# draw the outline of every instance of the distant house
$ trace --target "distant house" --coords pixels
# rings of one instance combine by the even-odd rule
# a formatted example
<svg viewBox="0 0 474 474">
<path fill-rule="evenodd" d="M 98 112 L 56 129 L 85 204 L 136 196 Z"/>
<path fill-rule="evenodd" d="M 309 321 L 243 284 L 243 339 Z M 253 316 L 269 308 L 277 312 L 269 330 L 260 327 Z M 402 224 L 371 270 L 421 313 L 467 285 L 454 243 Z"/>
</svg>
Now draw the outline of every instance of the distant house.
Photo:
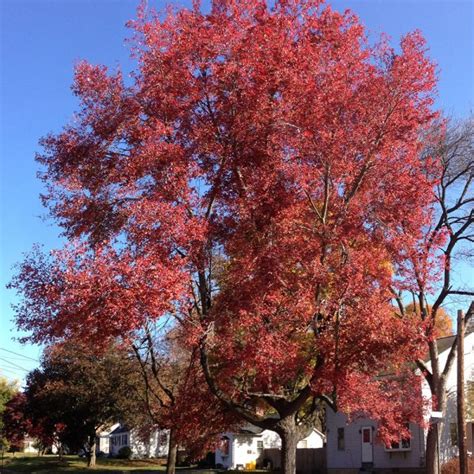
<svg viewBox="0 0 474 474">
<path fill-rule="evenodd" d="M 36 439 L 29 436 L 24 437 L 23 446 L 23 452 L 26 453 L 34 453 L 38 454 L 40 450 L 36 447 L 37 445 L 37 441 Z"/>
<path fill-rule="evenodd" d="M 109 454 L 112 456 L 117 456 L 121 448 L 129 446 L 132 452 L 132 457 L 137 458 L 155 458 L 167 456 L 168 452 L 169 434 L 168 430 L 154 430 L 145 436 L 141 434 L 135 429 L 130 430 L 127 426 L 119 425 L 116 429 L 111 432 L 109 436 L 110 440 Z"/>
<path fill-rule="evenodd" d="M 362 419 L 349 423 L 343 414 L 333 412 L 329 407 L 326 411 L 327 443 L 326 459 L 328 473 L 355 472 L 362 468 L 375 469 L 402 469 L 412 470 L 424 467 L 426 456 L 426 431 L 415 424 L 409 424 L 411 439 L 402 439 L 388 448 L 376 440 L 376 423 L 368 419 Z M 447 380 L 448 401 L 445 419 L 440 434 L 440 458 L 441 464 L 458 455 L 457 436 L 456 390 L 457 386 L 456 360 Z M 474 381 L 474 333 L 471 325 L 465 337 L 465 381 Z M 444 367 L 450 349 L 456 336 L 450 336 L 437 340 L 438 346 L 440 366 Z M 467 419 L 467 441 L 468 451 L 474 452 L 474 419 Z M 424 380 L 422 388 L 425 397 L 430 398 L 430 389 Z"/>
<path fill-rule="evenodd" d="M 269 430 L 263 430 L 255 426 L 248 424 L 243 427 L 238 431 L 225 433 L 221 438 L 219 447 L 216 451 L 215 461 L 216 465 L 228 469 L 237 469 L 242 468 L 255 469 L 257 465 L 263 461 L 263 453 L 265 449 L 277 448 L 281 448 L 281 441 L 280 437 L 276 432 Z M 323 447 L 325 436 L 317 430 L 313 429 L 306 438 L 298 443 L 298 448 L 318 448 Z"/>
<path fill-rule="evenodd" d="M 99 453 L 110 454 L 110 434 L 121 425 L 118 422 L 109 426 L 103 426 L 99 431 L 96 441 L 96 452 Z"/>
</svg>

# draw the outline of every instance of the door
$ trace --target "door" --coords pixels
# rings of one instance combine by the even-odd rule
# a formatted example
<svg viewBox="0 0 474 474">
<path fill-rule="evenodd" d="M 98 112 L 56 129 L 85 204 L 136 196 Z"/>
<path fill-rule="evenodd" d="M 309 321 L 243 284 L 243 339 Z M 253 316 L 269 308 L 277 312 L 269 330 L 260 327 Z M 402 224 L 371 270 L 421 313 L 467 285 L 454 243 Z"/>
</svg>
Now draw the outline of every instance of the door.
<svg viewBox="0 0 474 474">
<path fill-rule="evenodd" d="M 362 463 L 373 463 L 373 446 L 372 431 L 372 427 L 362 427 L 361 433 L 362 445 Z"/>
</svg>

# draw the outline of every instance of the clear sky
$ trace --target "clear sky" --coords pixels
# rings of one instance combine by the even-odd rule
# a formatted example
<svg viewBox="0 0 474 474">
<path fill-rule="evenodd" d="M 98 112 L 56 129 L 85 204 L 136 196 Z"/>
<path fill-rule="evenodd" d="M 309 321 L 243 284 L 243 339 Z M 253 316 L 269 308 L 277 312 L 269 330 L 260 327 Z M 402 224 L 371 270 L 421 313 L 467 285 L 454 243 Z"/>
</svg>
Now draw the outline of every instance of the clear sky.
<svg viewBox="0 0 474 474">
<path fill-rule="evenodd" d="M 11 321 L 13 313 L 10 307 L 16 297 L 4 288 L 12 274 L 12 267 L 35 242 L 44 243 L 47 249 L 59 245 L 57 228 L 39 217 L 45 213 L 39 201 L 41 186 L 35 175 L 38 169 L 33 156 L 39 150 L 38 139 L 50 131 L 58 131 L 72 116 L 76 103 L 70 91 L 74 63 L 83 58 L 95 63 L 102 63 L 112 67 L 120 63 L 125 71 L 132 67 L 124 39 L 130 34 L 125 27 L 126 21 L 134 17 L 138 1 L 134 0 L 0 0 L 0 161 L 0 372 L 7 376 L 21 379 L 29 368 L 35 367 L 41 351 L 36 347 L 25 347 L 12 340 L 17 334 Z M 349 7 L 358 15 L 369 30 L 375 34 L 386 31 L 395 43 L 404 34 L 418 27 L 428 40 L 431 56 L 439 66 L 439 97 L 437 106 L 458 117 L 466 116 L 474 106 L 474 0 L 338 0 L 330 2 L 339 11 Z M 474 276 L 466 265 L 458 270 L 458 279 L 464 282 L 473 281 Z M 161 10 L 166 3 L 150 0 L 149 4 Z M 174 4 L 189 6 L 190 2 L 181 1 Z"/>
</svg>

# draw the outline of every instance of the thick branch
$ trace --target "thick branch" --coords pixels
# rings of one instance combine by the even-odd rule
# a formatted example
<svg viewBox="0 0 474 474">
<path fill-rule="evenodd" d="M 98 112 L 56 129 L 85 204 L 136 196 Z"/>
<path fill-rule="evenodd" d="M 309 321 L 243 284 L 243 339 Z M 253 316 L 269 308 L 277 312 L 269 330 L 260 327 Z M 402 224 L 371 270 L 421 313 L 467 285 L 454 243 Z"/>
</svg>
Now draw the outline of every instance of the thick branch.
<svg viewBox="0 0 474 474">
<path fill-rule="evenodd" d="M 433 375 L 427 365 L 423 360 L 419 359 L 415 361 L 417 366 L 423 374 L 429 385 L 432 390 L 433 388 Z"/>
<path fill-rule="evenodd" d="M 229 397 L 225 393 L 217 384 L 212 374 L 210 369 L 207 351 L 205 346 L 206 342 L 205 338 L 203 338 L 200 345 L 200 351 L 201 365 L 208 385 L 212 393 L 223 403 L 230 409 L 234 411 L 238 414 L 245 420 L 263 429 L 269 429 L 274 425 L 275 421 L 258 417 L 244 406 L 235 402 Z"/>
</svg>

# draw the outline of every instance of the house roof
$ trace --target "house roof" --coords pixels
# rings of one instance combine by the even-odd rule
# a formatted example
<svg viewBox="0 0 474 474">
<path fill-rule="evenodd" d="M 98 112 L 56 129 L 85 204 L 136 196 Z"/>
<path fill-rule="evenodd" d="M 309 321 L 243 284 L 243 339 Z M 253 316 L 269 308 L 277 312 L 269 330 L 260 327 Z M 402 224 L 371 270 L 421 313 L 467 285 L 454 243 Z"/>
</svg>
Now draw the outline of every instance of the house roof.
<svg viewBox="0 0 474 474">
<path fill-rule="evenodd" d="M 235 434 L 248 435 L 257 436 L 261 434 L 264 430 L 263 429 L 251 424 L 246 424 L 242 426 L 239 429 L 234 432 Z"/>
<path fill-rule="evenodd" d="M 441 353 L 445 351 L 450 348 L 453 344 L 457 336 L 455 335 L 450 335 L 452 336 L 448 336 L 441 338 L 440 338 L 436 341 L 437 343 L 438 353 Z"/>
<path fill-rule="evenodd" d="M 111 436 L 123 433 L 127 433 L 131 430 L 128 427 L 124 426 L 118 426 L 117 428 L 110 433 L 110 437 Z"/>
<path fill-rule="evenodd" d="M 234 432 L 234 434 L 239 435 L 255 436 L 257 437 L 261 435 L 264 430 L 256 426 L 249 424 L 242 426 L 239 430 Z M 325 440 L 325 435 L 315 428 L 310 426 L 302 439 L 307 438 L 313 431 L 315 432 Z"/>
<path fill-rule="evenodd" d="M 119 422 L 115 422 L 113 423 L 105 423 L 99 427 L 97 431 L 99 434 L 99 436 L 107 436 L 111 433 L 117 428 L 121 426 Z"/>
<path fill-rule="evenodd" d="M 451 348 L 457 336 L 458 335 L 451 335 L 449 336 L 442 337 L 437 340 L 438 355 Z M 468 313 L 469 317 L 465 326 L 465 337 L 469 335 L 474 332 L 474 315 L 469 315 L 474 309 L 474 301 L 470 306 Z M 425 356 L 425 361 L 429 361 L 429 355 Z"/>
<path fill-rule="evenodd" d="M 436 343 L 437 343 L 438 354 L 440 354 L 451 348 L 453 344 L 456 339 L 457 335 L 452 335 L 443 337 L 437 339 Z M 467 329 L 466 327 L 465 337 L 469 335 L 474 332 L 474 324 L 468 324 Z M 424 358 L 425 362 L 429 362 L 430 358 L 428 353 Z M 474 319 L 469 322 L 473 321 L 474 323 Z"/>
</svg>

